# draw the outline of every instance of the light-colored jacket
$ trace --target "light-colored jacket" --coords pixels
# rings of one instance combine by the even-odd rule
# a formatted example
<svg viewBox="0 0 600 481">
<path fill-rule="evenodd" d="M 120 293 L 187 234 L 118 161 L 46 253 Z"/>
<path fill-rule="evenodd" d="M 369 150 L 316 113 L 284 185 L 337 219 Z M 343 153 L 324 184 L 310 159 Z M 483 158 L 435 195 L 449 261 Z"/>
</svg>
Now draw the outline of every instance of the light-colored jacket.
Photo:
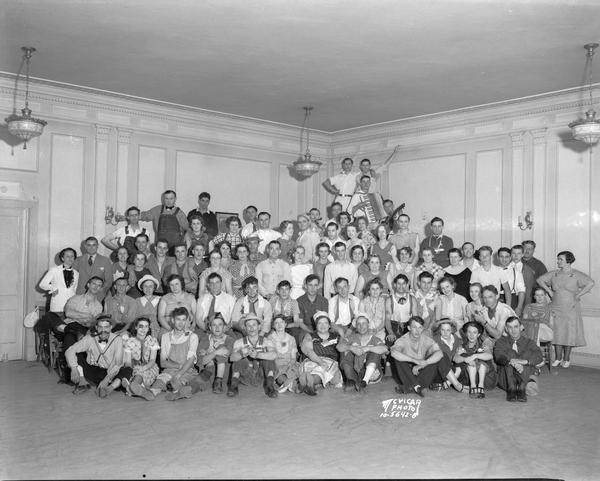
<svg viewBox="0 0 600 481">
<path fill-rule="evenodd" d="M 51 296 L 50 309 L 51 312 L 63 312 L 67 300 L 76 294 L 79 278 L 79 272 L 73 268 L 74 278 L 73 284 L 68 289 L 66 286 L 63 273 L 63 266 L 61 265 L 50 268 L 39 283 L 39 287 L 51 294 L 53 291 L 58 290 L 58 293 Z"/>
</svg>

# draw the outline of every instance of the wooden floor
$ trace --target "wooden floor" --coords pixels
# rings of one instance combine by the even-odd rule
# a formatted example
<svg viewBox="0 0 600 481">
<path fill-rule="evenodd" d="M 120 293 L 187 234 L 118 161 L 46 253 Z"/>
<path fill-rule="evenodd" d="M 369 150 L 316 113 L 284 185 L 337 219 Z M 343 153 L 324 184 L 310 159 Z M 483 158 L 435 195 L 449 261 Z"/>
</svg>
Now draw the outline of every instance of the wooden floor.
<svg viewBox="0 0 600 481">
<path fill-rule="evenodd" d="M 320 391 L 316 398 L 287 393 L 272 401 L 259 390 L 241 387 L 239 398 L 231 399 L 205 392 L 189 400 L 168 403 L 162 395 L 152 403 L 115 393 L 108 399 L 98 399 L 92 392 L 76 397 L 38 362 L 14 361 L 0 364 L 0 478 L 256 478 L 367 477 L 371 478 L 450 477 L 541 477 L 587 480 L 600 478 L 600 371 L 576 367 L 541 376 L 542 393 L 525 404 L 506 403 L 503 391 L 491 390 L 485 400 L 473 400 L 455 392 L 434 393 L 426 391 L 416 417 L 382 417 L 382 401 L 403 398 L 394 393 L 392 379 L 371 387 L 367 395 L 345 394 L 340 390 Z"/>
</svg>

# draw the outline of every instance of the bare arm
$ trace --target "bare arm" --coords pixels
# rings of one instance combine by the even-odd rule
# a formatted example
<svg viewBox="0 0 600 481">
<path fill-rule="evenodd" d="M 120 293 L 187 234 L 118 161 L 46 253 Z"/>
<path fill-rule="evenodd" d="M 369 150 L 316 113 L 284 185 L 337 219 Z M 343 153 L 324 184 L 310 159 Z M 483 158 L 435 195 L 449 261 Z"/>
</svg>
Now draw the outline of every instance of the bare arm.
<svg viewBox="0 0 600 481">
<path fill-rule="evenodd" d="M 322 185 L 326 191 L 334 195 L 338 195 L 340 191 L 334 186 L 332 184 L 329 178 L 322 183 Z"/>
</svg>

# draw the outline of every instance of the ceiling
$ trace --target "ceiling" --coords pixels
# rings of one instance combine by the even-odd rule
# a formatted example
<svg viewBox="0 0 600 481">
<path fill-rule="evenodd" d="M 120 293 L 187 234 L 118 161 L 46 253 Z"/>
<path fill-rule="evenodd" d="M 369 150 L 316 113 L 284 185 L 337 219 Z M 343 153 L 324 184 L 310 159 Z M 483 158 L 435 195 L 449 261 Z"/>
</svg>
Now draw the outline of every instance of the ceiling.
<svg viewBox="0 0 600 481">
<path fill-rule="evenodd" d="M 516 98 L 582 85 L 585 59 L 583 44 L 600 40 L 600 1 L 551 0 L 512 1 L 458 0 L 146 0 L 0 0 L 0 71 L 17 72 L 23 45 L 37 47 L 31 66 L 31 76 L 146 98 L 296 125 L 302 123 L 304 105 L 314 105 L 310 126 L 327 132 Z"/>
</svg>

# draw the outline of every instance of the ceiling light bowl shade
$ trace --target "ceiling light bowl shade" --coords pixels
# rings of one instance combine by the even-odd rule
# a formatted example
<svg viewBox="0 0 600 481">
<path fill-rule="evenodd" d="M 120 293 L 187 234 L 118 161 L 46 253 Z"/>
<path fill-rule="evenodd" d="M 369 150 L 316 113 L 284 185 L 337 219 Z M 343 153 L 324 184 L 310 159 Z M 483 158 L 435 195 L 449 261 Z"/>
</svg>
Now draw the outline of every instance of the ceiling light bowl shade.
<svg viewBox="0 0 600 481">
<path fill-rule="evenodd" d="M 8 131 L 13 135 L 25 141 L 25 143 L 32 139 L 41 135 L 45 126 L 48 125 L 46 121 L 32 117 L 30 108 L 21 109 L 22 115 L 13 114 L 6 118 Z"/>
<path fill-rule="evenodd" d="M 29 75 L 30 61 L 32 54 L 37 50 L 32 47 L 22 47 L 23 54 L 21 64 L 15 78 L 15 85 L 13 101 L 13 114 L 6 118 L 7 128 L 10 134 L 24 140 L 24 144 L 23 148 L 27 149 L 27 142 L 32 139 L 41 135 L 47 122 L 31 116 L 32 112 L 29 108 L 29 83 L 30 79 Z M 16 113 L 16 107 L 18 84 L 23 68 L 25 66 L 25 80 L 26 84 L 25 93 L 25 106 L 21 110 L 22 116 Z"/>
<path fill-rule="evenodd" d="M 589 43 L 584 46 L 587 52 L 586 59 L 586 69 L 589 76 L 588 88 L 589 92 L 589 103 L 590 107 L 584 119 L 579 119 L 569 124 L 573 138 L 589 145 L 597 143 L 600 138 L 600 120 L 596 120 L 596 113 L 593 108 L 593 58 L 596 48 L 600 45 L 597 43 Z"/>
<path fill-rule="evenodd" d="M 586 112 L 586 119 L 580 119 L 569 124 L 574 139 L 584 142 L 589 145 L 597 143 L 600 138 L 600 120 L 596 119 L 596 113 L 592 108 Z"/>
<path fill-rule="evenodd" d="M 319 171 L 322 164 L 322 162 L 315 160 L 313 160 L 311 154 L 306 154 L 300 158 L 293 163 L 296 173 L 304 177 L 309 177 L 313 175 Z"/>
</svg>

